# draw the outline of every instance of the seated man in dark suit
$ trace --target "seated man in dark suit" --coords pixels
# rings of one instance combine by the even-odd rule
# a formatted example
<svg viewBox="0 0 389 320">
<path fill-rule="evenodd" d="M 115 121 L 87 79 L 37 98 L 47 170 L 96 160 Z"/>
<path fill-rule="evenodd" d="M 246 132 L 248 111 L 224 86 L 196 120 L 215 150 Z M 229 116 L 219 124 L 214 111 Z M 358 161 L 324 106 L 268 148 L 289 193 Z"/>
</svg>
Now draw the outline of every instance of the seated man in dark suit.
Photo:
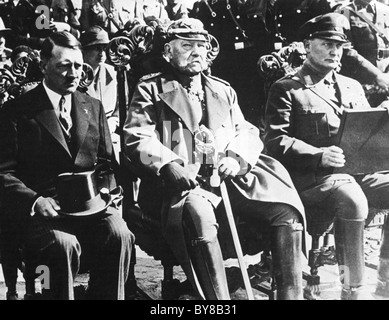
<svg viewBox="0 0 389 320">
<path fill-rule="evenodd" d="M 389 171 L 377 172 L 373 174 L 357 175 L 334 173 L 334 168 L 343 168 L 346 160 L 342 149 L 335 145 L 343 108 L 364 109 L 370 108 L 360 84 L 355 80 L 336 73 L 343 51 L 343 44 L 348 41 L 345 32 L 350 26 L 345 16 L 335 13 L 329 13 L 310 20 L 301 29 L 307 54 L 307 58 L 301 70 L 294 75 L 287 76 L 274 83 L 270 90 L 266 108 L 265 145 L 268 153 L 282 162 L 289 171 L 306 208 L 314 208 L 326 213 L 330 221 L 335 215 L 335 239 L 336 253 L 343 282 L 342 299 L 365 299 L 371 296 L 366 293 L 364 283 L 364 232 L 365 220 L 368 214 L 368 204 L 377 208 L 389 208 Z M 387 259 L 389 250 L 384 250 L 381 255 L 381 259 Z"/>
<path fill-rule="evenodd" d="M 69 217 L 59 214 L 72 202 L 59 205 L 56 184 L 57 176 L 66 172 L 77 173 L 94 170 L 99 166 L 105 166 L 107 172 L 113 169 L 115 162 L 110 134 L 103 106 L 99 101 L 76 91 L 81 77 L 83 61 L 80 44 L 76 38 L 67 32 L 54 33 L 43 42 L 41 54 L 41 67 L 44 78 L 42 83 L 19 98 L 5 104 L 0 117 L 0 183 L 2 198 L 2 213 L 8 222 L 17 227 L 23 233 L 26 259 L 35 266 L 40 265 L 47 266 L 50 273 L 50 289 L 44 292 L 50 299 L 74 299 L 73 280 L 79 270 L 81 253 L 90 273 L 90 283 L 87 294 L 90 299 L 124 299 L 124 286 L 128 273 L 133 237 L 117 210 L 112 205 L 96 216 L 80 217 Z M 105 181 L 92 186 L 99 190 L 104 186 L 110 190 L 115 184 L 114 178 L 109 176 Z"/>
</svg>

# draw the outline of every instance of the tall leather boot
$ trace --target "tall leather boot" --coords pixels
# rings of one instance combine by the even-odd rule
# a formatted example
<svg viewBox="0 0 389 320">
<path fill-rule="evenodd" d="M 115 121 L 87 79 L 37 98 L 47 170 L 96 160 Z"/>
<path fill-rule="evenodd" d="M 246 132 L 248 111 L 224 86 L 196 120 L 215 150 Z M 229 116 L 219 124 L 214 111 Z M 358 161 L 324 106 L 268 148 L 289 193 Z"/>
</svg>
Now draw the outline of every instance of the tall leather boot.
<svg viewBox="0 0 389 320">
<path fill-rule="evenodd" d="M 303 228 L 300 223 L 296 223 L 289 226 L 274 227 L 272 231 L 271 240 L 271 249 L 273 265 L 273 270 L 277 287 L 277 300 L 303 300 L 302 275 L 302 232 Z"/>
<path fill-rule="evenodd" d="M 375 293 L 380 296 L 389 297 L 389 220 L 387 217 L 385 224 L 382 237 L 382 242 L 380 250 L 380 254 L 377 273 L 377 285 Z"/>
<path fill-rule="evenodd" d="M 338 262 L 340 275 L 342 286 L 341 300 L 369 300 L 373 297 L 366 292 L 366 287 L 364 282 L 365 278 L 364 243 L 364 234 L 365 220 L 349 220 L 336 218 L 334 226 L 336 254 Z"/>
<path fill-rule="evenodd" d="M 230 300 L 230 297 L 228 287 L 223 258 L 219 243 L 217 239 L 212 242 L 200 242 L 192 241 L 192 245 L 188 249 L 191 260 L 202 290 L 205 296 L 206 300 Z"/>
</svg>

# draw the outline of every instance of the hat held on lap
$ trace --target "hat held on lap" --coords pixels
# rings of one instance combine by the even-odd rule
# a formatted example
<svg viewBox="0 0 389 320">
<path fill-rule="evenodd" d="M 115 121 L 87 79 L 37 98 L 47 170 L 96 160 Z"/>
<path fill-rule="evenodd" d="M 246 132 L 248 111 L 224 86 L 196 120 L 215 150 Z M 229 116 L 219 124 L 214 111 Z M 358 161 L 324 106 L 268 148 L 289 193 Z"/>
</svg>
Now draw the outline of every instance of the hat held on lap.
<svg viewBox="0 0 389 320">
<path fill-rule="evenodd" d="M 337 41 L 342 42 L 348 42 L 347 36 L 344 31 L 350 30 L 350 23 L 344 15 L 336 13 L 328 13 L 323 15 L 318 16 L 310 20 L 300 27 L 300 36 L 302 40 L 306 39 L 310 39 L 317 38 Z"/>
<path fill-rule="evenodd" d="M 121 195 L 121 187 L 116 188 L 110 192 L 102 190 L 100 191 L 97 190 L 96 175 L 96 171 L 85 171 L 87 172 L 73 173 L 65 173 L 58 175 L 56 182 L 56 190 L 60 207 L 59 214 L 71 216 L 87 216 L 99 213 L 105 210 L 112 202 L 116 198 Z M 119 194 L 115 194 L 118 192 L 119 190 Z"/>
</svg>

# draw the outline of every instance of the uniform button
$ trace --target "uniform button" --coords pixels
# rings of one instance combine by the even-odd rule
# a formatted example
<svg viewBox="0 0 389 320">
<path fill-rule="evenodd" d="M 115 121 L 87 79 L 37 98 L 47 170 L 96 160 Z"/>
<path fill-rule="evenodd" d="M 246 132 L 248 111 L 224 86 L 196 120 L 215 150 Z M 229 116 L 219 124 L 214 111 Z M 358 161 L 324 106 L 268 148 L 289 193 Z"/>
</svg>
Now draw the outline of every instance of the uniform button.
<svg viewBox="0 0 389 320">
<path fill-rule="evenodd" d="M 239 14 L 238 16 L 236 16 L 237 19 L 241 19 L 240 18 Z"/>
<path fill-rule="evenodd" d="M 299 15 L 301 12 L 301 10 L 299 9 L 296 11 Z"/>
</svg>

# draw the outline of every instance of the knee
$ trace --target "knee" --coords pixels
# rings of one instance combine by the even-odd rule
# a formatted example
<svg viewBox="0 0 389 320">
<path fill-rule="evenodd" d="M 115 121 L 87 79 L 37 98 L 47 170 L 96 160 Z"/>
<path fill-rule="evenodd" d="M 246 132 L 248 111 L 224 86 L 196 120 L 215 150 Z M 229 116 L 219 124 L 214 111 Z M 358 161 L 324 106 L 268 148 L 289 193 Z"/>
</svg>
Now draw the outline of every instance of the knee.
<svg viewBox="0 0 389 320">
<path fill-rule="evenodd" d="M 77 256 L 81 256 L 81 247 L 79 242 L 75 236 L 71 234 L 65 232 L 57 231 L 53 231 L 54 239 L 53 243 L 55 248 L 54 252 L 58 254 L 64 253 L 73 255 L 75 252 Z"/>
<path fill-rule="evenodd" d="M 337 199 L 338 199 L 336 207 L 336 216 L 343 219 L 362 220 L 367 218 L 368 212 L 368 202 L 366 197 L 362 190 L 359 186 L 357 187 L 340 188 L 337 192 Z"/>
<path fill-rule="evenodd" d="M 108 232 L 109 234 L 109 238 L 111 243 L 115 243 L 132 247 L 135 241 L 135 237 L 133 233 L 128 228 L 126 223 L 123 219 L 119 218 L 118 217 L 111 225 Z"/>
<path fill-rule="evenodd" d="M 302 217 L 298 210 L 291 206 L 290 205 L 278 203 L 279 204 L 274 204 L 272 210 L 271 209 L 272 214 L 270 214 L 270 225 L 273 227 L 277 227 L 286 226 L 293 229 L 299 230 L 302 226 Z"/>
<path fill-rule="evenodd" d="M 213 218 L 210 219 L 209 215 L 203 215 L 198 212 L 194 212 L 190 210 L 185 210 L 183 217 L 183 226 L 185 231 L 189 236 L 190 241 L 193 246 L 201 244 L 206 243 L 214 242 L 217 238 L 218 230 L 219 226 L 216 221 L 214 217 L 214 212 L 212 212 Z"/>
</svg>

